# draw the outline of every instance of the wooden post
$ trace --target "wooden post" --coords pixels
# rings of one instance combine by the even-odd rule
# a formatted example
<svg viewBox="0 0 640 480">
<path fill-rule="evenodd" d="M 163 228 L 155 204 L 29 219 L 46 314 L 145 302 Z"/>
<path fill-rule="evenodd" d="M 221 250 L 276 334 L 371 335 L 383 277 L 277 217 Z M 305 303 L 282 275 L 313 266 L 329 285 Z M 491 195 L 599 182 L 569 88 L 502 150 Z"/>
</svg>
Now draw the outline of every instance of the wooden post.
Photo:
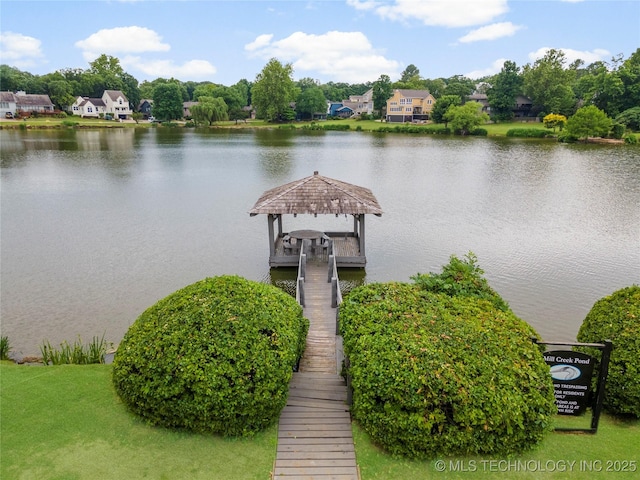
<svg viewBox="0 0 640 480">
<path fill-rule="evenodd" d="M 360 251 L 360 256 L 365 257 L 366 257 L 365 250 L 365 216 L 366 215 L 363 214 L 359 215 L 360 219 L 360 235 L 359 239 Z"/>
<path fill-rule="evenodd" d="M 280 214 L 277 215 L 278 225 L 278 236 L 281 237 L 282 237 L 283 232 L 282 215 Z"/>
<path fill-rule="evenodd" d="M 269 243 L 270 253 L 270 257 L 274 257 L 276 252 L 275 249 L 275 242 L 274 223 L 275 219 L 273 214 L 268 214 L 267 218 L 268 220 Z"/>
</svg>

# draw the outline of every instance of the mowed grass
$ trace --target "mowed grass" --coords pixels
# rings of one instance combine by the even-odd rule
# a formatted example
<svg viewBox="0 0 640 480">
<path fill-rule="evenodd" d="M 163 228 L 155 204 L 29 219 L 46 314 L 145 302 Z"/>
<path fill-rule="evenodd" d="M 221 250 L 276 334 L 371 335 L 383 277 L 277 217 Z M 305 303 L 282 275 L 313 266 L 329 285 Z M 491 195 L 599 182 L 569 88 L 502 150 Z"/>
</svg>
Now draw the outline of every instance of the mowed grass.
<svg viewBox="0 0 640 480">
<path fill-rule="evenodd" d="M 555 432 L 549 433 L 535 449 L 515 457 L 477 456 L 435 459 L 422 461 L 394 457 L 385 453 L 373 444 L 368 434 L 357 424 L 352 425 L 356 448 L 356 456 L 363 480 L 402 479 L 420 480 L 425 479 L 484 479 L 488 480 L 521 479 L 640 479 L 640 420 L 625 420 L 602 415 L 597 434 Z M 556 424 L 573 428 L 586 428 L 590 426 L 591 416 L 589 411 L 585 417 L 556 416 Z"/>
<path fill-rule="evenodd" d="M 213 435 L 202 435 L 150 426 L 128 412 L 117 396 L 111 384 L 111 367 L 107 365 L 76 366 L 68 365 L 43 367 L 14 365 L 8 362 L 1 362 L 0 370 L 0 479 L 17 480 L 176 479 L 269 479 L 275 457 L 277 441 L 277 427 L 273 426 L 251 438 L 227 439 Z"/>
<path fill-rule="evenodd" d="M 150 426 L 128 412 L 117 396 L 111 384 L 111 367 L 107 365 L 68 365 L 41 367 L 16 365 L 10 362 L 0 362 L 0 478 L 22 480 L 163 479 L 269 479 L 276 453 L 277 427 L 273 426 L 251 438 L 227 439 L 213 435 L 202 435 Z M 536 449 L 515 457 L 469 457 L 434 459 L 421 461 L 392 457 L 374 445 L 366 432 L 355 423 L 353 427 L 357 458 L 363 480 L 446 479 L 587 479 L 634 479 L 640 477 L 640 422 L 602 415 L 598 434 L 550 433 Z M 587 417 L 557 417 L 556 421 L 563 426 L 588 427 L 591 419 Z"/>
</svg>

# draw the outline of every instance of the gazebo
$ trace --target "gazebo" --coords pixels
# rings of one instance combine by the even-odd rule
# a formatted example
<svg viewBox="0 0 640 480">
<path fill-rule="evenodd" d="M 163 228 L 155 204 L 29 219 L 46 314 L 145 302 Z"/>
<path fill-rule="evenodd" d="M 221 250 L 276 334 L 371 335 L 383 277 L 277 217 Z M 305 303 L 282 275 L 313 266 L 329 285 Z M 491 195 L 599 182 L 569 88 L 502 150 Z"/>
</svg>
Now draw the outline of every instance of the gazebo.
<svg viewBox="0 0 640 480">
<path fill-rule="evenodd" d="M 331 243 L 338 267 L 364 267 L 366 263 L 365 246 L 365 214 L 381 216 L 383 212 L 374 195 L 369 189 L 319 175 L 316 170 L 311 176 L 265 191 L 249 212 L 251 216 L 267 214 L 270 252 L 269 263 L 271 267 L 290 266 L 297 266 L 299 249 L 302 240 L 308 238 L 313 242 L 314 251 L 325 252 L 327 245 Z M 283 215 L 299 215 L 353 215 L 353 231 L 337 231 L 323 232 L 311 230 L 301 230 L 293 232 L 283 231 Z"/>
</svg>

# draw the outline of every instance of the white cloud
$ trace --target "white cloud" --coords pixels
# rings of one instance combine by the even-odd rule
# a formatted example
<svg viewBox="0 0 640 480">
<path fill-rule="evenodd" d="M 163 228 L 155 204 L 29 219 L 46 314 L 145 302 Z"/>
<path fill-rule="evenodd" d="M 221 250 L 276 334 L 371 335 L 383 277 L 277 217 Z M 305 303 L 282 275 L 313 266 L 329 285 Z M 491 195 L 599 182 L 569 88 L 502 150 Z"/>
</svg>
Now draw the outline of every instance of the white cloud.
<svg viewBox="0 0 640 480">
<path fill-rule="evenodd" d="M 23 68 L 35 66 L 37 61 L 43 57 L 41 49 L 41 41 L 35 38 L 12 32 L 8 31 L 0 33 L 0 63 L 10 64 L 18 68 Z"/>
<path fill-rule="evenodd" d="M 584 61 L 586 66 L 597 61 L 606 61 L 610 55 L 610 52 L 604 49 L 595 49 L 592 51 L 582 51 L 566 48 L 556 48 L 556 50 L 560 50 L 564 53 L 567 66 L 576 60 L 580 59 Z M 549 47 L 541 47 L 537 51 L 529 53 L 529 59 L 533 62 L 538 59 L 543 58 L 547 52 L 552 48 Z"/>
<path fill-rule="evenodd" d="M 393 78 L 399 75 L 400 66 L 398 62 L 386 58 L 375 50 L 365 35 L 360 32 L 347 32 L 331 31 L 324 34 L 318 35 L 296 32 L 281 40 L 273 40 L 273 35 L 261 35 L 245 46 L 245 50 L 253 57 L 257 57 L 265 59 L 276 58 L 283 62 L 292 63 L 295 72 L 316 72 L 324 77 L 354 83 L 377 80 L 381 74 L 386 74 Z"/>
<path fill-rule="evenodd" d="M 372 10 L 381 17 L 393 21 L 404 21 L 417 20 L 428 26 L 455 27 L 466 27 L 474 25 L 481 25 L 492 21 L 497 17 L 508 11 L 507 0 L 396 0 L 390 3 L 386 2 L 348 0 L 347 4 L 358 10 Z"/>
<path fill-rule="evenodd" d="M 509 59 L 501 58 L 496 60 L 488 67 L 484 69 L 476 70 L 469 72 L 464 75 L 468 78 L 473 79 L 478 79 L 486 76 L 498 74 L 502 69 L 505 62 Z"/>
<path fill-rule="evenodd" d="M 470 32 L 466 35 L 457 40 L 462 43 L 470 43 L 478 41 L 493 40 L 504 37 L 512 36 L 523 27 L 514 24 L 510 22 L 501 22 L 479 28 Z"/>
<path fill-rule="evenodd" d="M 75 43 L 75 46 L 79 48 L 83 51 L 83 56 L 89 63 L 102 54 L 117 56 L 119 54 L 150 52 L 166 51 L 170 50 L 170 45 L 162 42 L 162 37 L 154 31 L 144 27 L 134 26 L 127 27 L 118 27 L 110 29 L 102 29 L 86 38 Z"/>
<path fill-rule="evenodd" d="M 244 46 L 244 49 L 250 52 L 256 51 L 262 48 L 268 47 L 269 43 L 270 43 L 272 38 L 273 38 L 273 34 L 262 34 L 257 37 L 254 41 Z"/>
<path fill-rule="evenodd" d="M 191 60 L 179 65 L 171 60 L 145 60 L 135 56 L 128 56 L 121 59 L 121 64 L 125 70 L 137 71 L 141 72 L 150 78 L 168 78 L 173 77 L 184 81 L 191 80 L 203 80 L 208 79 L 218 71 L 210 62 L 203 60 Z"/>
</svg>

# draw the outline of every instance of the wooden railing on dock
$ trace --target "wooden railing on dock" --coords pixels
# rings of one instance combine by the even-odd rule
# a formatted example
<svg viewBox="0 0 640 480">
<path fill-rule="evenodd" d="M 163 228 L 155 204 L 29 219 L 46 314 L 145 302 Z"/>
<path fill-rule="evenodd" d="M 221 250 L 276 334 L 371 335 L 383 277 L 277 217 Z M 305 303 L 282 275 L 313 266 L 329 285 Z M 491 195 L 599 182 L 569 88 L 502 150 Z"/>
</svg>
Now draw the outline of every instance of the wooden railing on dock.
<svg viewBox="0 0 640 480">
<path fill-rule="evenodd" d="M 331 283 L 331 308 L 337 308 L 342 302 L 342 295 L 339 280 L 336 257 L 333 250 L 333 240 L 329 240 L 328 255 L 328 283 Z M 296 281 L 296 300 L 301 306 L 305 307 L 305 283 L 307 260 L 307 253 L 312 247 L 308 240 L 304 240 L 300 250 L 298 265 L 298 273 Z"/>
<path fill-rule="evenodd" d="M 303 241 L 299 258 L 296 297 L 310 323 L 306 348 L 299 365 L 299 371 L 294 373 L 289 389 L 287 404 L 281 414 L 279 424 L 277 453 L 272 476 L 274 480 L 314 479 L 359 480 L 360 476 L 355 456 L 348 402 L 349 394 L 345 380 L 339 373 L 342 364 L 340 339 L 334 330 L 334 323 L 337 319 L 337 308 L 342 300 L 335 254 L 329 244 L 327 271 L 317 257 L 307 264 L 307 251 L 313 256 L 310 245 Z"/>
</svg>

